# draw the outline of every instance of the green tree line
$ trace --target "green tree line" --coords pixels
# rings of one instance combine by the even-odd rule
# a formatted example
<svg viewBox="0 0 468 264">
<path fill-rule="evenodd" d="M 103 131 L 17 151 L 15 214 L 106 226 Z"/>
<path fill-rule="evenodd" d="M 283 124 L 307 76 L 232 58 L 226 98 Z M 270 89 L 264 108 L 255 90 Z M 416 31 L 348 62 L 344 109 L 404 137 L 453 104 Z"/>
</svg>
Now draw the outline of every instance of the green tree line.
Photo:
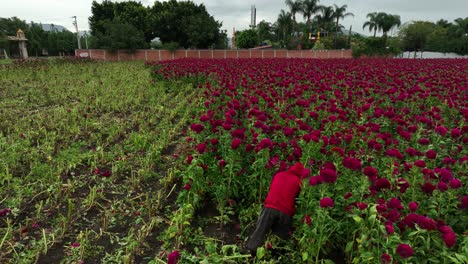
<svg viewBox="0 0 468 264">
<path fill-rule="evenodd" d="M 70 55 L 74 54 L 74 50 L 77 46 L 76 34 L 66 30 L 61 31 L 54 29 L 53 24 L 51 31 L 44 31 L 41 25 L 33 22 L 28 23 L 16 17 L 10 18 L 0 18 L 0 48 L 4 49 L 11 54 L 18 54 L 18 48 L 16 42 L 7 41 L 7 36 L 15 36 L 18 29 L 23 30 L 28 41 L 27 44 L 28 53 L 32 56 L 38 56 L 43 55 L 44 52 L 50 56 L 65 55 Z"/>
</svg>

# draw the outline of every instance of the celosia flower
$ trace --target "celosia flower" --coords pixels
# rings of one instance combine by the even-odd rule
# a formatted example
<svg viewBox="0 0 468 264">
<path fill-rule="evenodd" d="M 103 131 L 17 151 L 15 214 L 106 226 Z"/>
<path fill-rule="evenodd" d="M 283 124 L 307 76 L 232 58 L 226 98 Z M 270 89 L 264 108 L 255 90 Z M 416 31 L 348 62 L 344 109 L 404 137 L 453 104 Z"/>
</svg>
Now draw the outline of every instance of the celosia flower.
<svg viewBox="0 0 468 264">
<path fill-rule="evenodd" d="M 451 137 L 453 138 L 457 138 L 461 136 L 461 133 L 460 129 L 456 128 L 455 128 L 451 130 Z"/>
<path fill-rule="evenodd" d="M 350 157 L 345 157 L 342 162 L 343 166 L 349 169 L 354 170 L 356 171 L 361 170 L 362 164 L 361 166 L 361 162 L 358 159 Z"/>
<path fill-rule="evenodd" d="M 198 152 L 201 154 L 203 154 L 205 152 L 206 148 L 206 144 L 204 143 L 200 143 L 197 147 Z"/>
<path fill-rule="evenodd" d="M 385 227 L 387 234 L 391 235 L 392 234 L 394 233 L 394 227 L 391 225 L 386 225 Z"/>
<path fill-rule="evenodd" d="M 364 175 L 366 175 L 369 179 L 369 180 L 373 181 L 378 178 L 378 173 L 377 169 L 376 169 L 373 167 L 369 166 L 364 169 Z"/>
<path fill-rule="evenodd" d="M 433 150 L 428 150 L 425 155 L 427 155 L 425 156 L 429 159 L 435 159 L 437 156 L 437 152 L 436 152 Z"/>
<path fill-rule="evenodd" d="M 462 184 L 462 182 L 458 179 L 454 178 L 450 180 L 450 187 L 453 189 L 457 189 L 461 188 Z"/>
<path fill-rule="evenodd" d="M 177 251 L 172 251 L 168 256 L 168 262 L 166 263 L 171 264 L 177 264 L 178 262 L 179 256 L 180 258 L 180 253 Z"/>
<path fill-rule="evenodd" d="M 332 183 L 336 182 L 337 179 L 337 175 L 335 171 L 330 169 L 324 169 L 320 171 L 320 178 L 323 182 L 328 183 Z"/>
<path fill-rule="evenodd" d="M 232 140 L 231 145 L 231 149 L 235 150 L 236 149 L 238 148 L 241 143 L 241 140 L 238 138 L 236 138 Z"/>
<path fill-rule="evenodd" d="M 448 190 L 448 187 L 446 183 L 441 181 L 442 182 L 438 182 L 437 187 L 437 188 L 440 192 L 444 192 Z"/>
<path fill-rule="evenodd" d="M 309 184 L 310 186 L 314 186 L 319 184 L 323 182 L 323 180 L 321 176 L 320 175 L 318 176 L 314 176 L 309 179 Z"/>
<path fill-rule="evenodd" d="M 391 256 L 385 253 L 386 254 L 382 254 L 381 257 L 381 264 L 391 264 L 392 259 Z"/>
<path fill-rule="evenodd" d="M 422 160 L 418 160 L 414 162 L 414 165 L 421 168 L 425 168 L 426 167 L 426 163 Z"/>
<path fill-rule="evenodd" d="M 329 197 L 325 197 L 320 200 L 320 207 L 323 208 L 334 207 L 334 201 Z"/>
<path fill-rule="evenodd" d="M 411 257 L 414 253 L 414 252 L 410 245 L 406 244 L 401 244 L 397 247 L 396 252 L 403 258 L 407 258 Z"/>
<path fill-rule="evenodd" d="M 192 124 L 190 128 L 192 129 L 190 130 L 192 130 L 198 134 L 202 132 L 204 130 L 204 126 L 200 124 Z"/>
<path fill-rule="evenodd" d="M 408 207 L 411 212 L 415 212 L 418 208 L 418 203 L 413 201 L 414 202 L 410 202 L 408 205 Z"/>
</svg>

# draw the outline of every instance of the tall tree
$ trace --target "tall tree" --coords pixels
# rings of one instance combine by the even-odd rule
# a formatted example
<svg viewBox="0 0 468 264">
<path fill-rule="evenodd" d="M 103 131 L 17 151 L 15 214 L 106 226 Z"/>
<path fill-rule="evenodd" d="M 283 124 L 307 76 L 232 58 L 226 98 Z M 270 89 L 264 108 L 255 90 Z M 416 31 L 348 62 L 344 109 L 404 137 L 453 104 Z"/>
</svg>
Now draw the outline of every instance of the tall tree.
<svg viewBox="0 0 468 264">
<path fill-rule="evenodd" d="M 378 13 L 376 12 L 371 13 L 367 14 L 367 18 L 370 19 L 363 24 L 363 28 L 364 30 L 367 26 L 369 29 L 369 31 L 374 31 L 374 37 L 376 37 L 376 34 L 379 29 L 378 17 Z"/>
<path fill-rule="evenodd" d="M 407 50 L 414 51 L 416 56 L 416 51 L 424 51 L 429 35 L 434 31 L 435 25 L 434 23 L 425 21 L 417 21 L 406 24 L 399 32 L 402 41 L 403 39 L 404 47 Z"/>
<path fill-rule="evenodd" d="M 242 31 L 236 33 L 236 41 L 237 47 L 241 48 L 242 49 L 246 49 L 255 47 L 258 43 L 259 42 L 258 37 L 256 30 L 252 29 Z"/>
<path fill-rule="evenodd" d="M 259 40 L 262 41 L 268 40 L 272 40 L 272 27 L 270 23 L 265 21 L 266 20 L 261 20 L 263 21 L 259 22 L 256 28 L 258 35 Z"/>
<path fill-rule="evenodd" d="M 289 41 L 291 33 L 293 26 L 293 22 L 291 13 L 281 10 L 281 11 L 275 24 L 275 27 L 282 47 L 286 47 L 286 45 Z"/>
<path fill-rule="evenodd" d="M 339 28 L 339 20 L 350 16 L 354 17 L 354 14 L 350 12 L 346 12 L 346 10 L 348 6 L 346 5 L 341 6 L 341 7 L 334 4 L 334 17 L 336 20 L 336 24 L 335 29 L 336 27 L 335 38 L 335 48 L 337 48 L 337 39 Z"/>
<path fill-rule="evenodd" d="M 319 14 L 315 16 L 314 20 L 315 19 L 317 24 L 320 31 L 324 31 L 328 32 L 333 30 L 334 24 L 334 10 L 333 6 L 321 6 Z"/>
<path fill-rule="evenodd" d="M 302 11 L 302 2 L 299 0 L 286 0 L 285 2 L 289 9 L 293 19 L 293 33 L 295 29 L 296 19 L 296 15 L 297 13 Z"/>
<path fill-rule="evenodd" d="M 401 25 L 401 20 L 399 15 L 388 14 L 383 12 L 379 12 L 377 16 L 377 19 L 379 26 L 383 33 L 383 37 L 386 41 L 388 34 L 388 32 L 392 29 Z"/>
<path fill-rule="evenodd" d="M 151 10 L 151 24 L 156 37 L 159 37 L 163 43 L 172 42 L 177 42 L 181 47 L 188 48 L 209 48 L 214 46 L 222 36 L 220 29 L 222 24 L 214 19 L 207 11 L 203 4 L 197 5 L 190 1 L 181 1 L 171 0 L 166 2 L 162 2 L 156 1 Z"/>
<path fill-rule="evenodd" d="M 306 24 L 309 31 L 311 28 L 311 18 L 312 16 L 320 11 L 321 7 L 319 4 L 318 6 L 319 0 L 304 0 L 302 3 L 302 12 L 306 20 Z"/>
</svg>

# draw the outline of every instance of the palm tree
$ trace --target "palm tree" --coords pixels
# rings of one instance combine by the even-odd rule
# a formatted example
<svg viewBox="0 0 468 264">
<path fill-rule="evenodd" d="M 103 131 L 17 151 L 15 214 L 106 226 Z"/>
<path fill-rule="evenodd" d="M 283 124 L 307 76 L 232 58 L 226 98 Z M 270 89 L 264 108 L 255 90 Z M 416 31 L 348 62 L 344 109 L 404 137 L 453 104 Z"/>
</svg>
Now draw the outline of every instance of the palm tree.
<svg viewBox="0 0 468 264">
<path fill-rule="evenodd" d="M 294 22 L 293 27 L 293 32 L 295 27 L 296 21 L 296 13 L 301 12 L 302 8 L 302 2 L 299 0 L 293 1 L 295 0 L 286 0 L 285 2 L 288 7 L 289 7 L 290 11 L 291 14 Z"/>
<path fill-rule="evenodd" d="M 311 26 L 310 24 L 312 15 L 313 15 L 320 11 L 321 7 L 321 6 L 318 5 L 319 0 L 304 0 L 302 3 L 302 12 L 306 21 L 307 27 L 309 31 Z"/>
<path fill-rule="evenodd" d="M 316 15 L 314 19 L 316 22 L 320 31 L 330 31 L 333 26 L 334 16 L 334 10 L 332 6 L 320 6 L 320 14 Z"/>
<path fill-rule="evenodd" d="M 378 13 L 376 12 L 371 13 L 367 14 L 367 18 L 369 18 L 370 19 L 363 24 L 363 28 L 364 30 L 367 26 L 369 29 L 369 31 L 374 31 L 374 37 L 376 37 L 376 33 L 379 29 L 380 30 L 378 22 Z"/>
<path fill-rule="evenodd" d="M 467 34 L 468 34 L 468 18 L 462 19 L 463 18 L 458 18 L 454 20 L 455 24 L 458 28 L 458 30 L 462 35 Z"/>
<path fill-rule="evenodd" d="M 348 6 L 346 5 L 344 5 L 340 7 L 335 4 L 334 5 L 334 16 L 336 20 L 336 25 L 335 44 L 335 49 L 337 46 L 337 37 L 339 29 L 339 20 L 347 17 L 350 16 L 354 17 L 354 14 L 350 12 L 346 12 L 346 10 Z"/>
<path fill-rule="evenodd" d="M 401 24 L 401 20 L 399 15 L 394 15 L 381 12 L 382 13 L 378 13 L 377 18 L 378 24 L 383 33 L 383 37 L 386 41 L 388 33 L 391 29 L 395 27 L 399 27 Z"/>
<path fill-rule="evenodd" d="M 278 35 L 282 41 L 283 42 L 283 46 L 284 48 L 288 40 L 288 36 L 289 36 L 293 25 L 292 24 L 292 17 L 291 13 L 281 10 L 281 11 L 275 24 Z"/>
</svg>

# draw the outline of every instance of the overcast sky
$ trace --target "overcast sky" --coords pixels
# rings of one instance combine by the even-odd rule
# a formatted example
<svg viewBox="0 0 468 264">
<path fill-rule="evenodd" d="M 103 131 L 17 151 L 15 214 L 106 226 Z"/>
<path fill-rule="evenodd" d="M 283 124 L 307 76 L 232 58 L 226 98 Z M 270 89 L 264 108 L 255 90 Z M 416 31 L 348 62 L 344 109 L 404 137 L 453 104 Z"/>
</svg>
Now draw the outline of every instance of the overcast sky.
<svg viewBox="0 0 468 264">
<path fill-rule="evenodd" d="M 455 18 L 468 16 L 468 0 L 382 0 L 321 0 L 320 5 L 348 5 L 348 12 L 354 13 L 354 17 L 347 18 L 341 23 L 348 29 L 352 25 L 353 30 L 360 33 L 371 34 L 362 30 L 362 26 L 366 19 L 366 15 L 371 12 L 380 11 L 400 15 L 403 23 L 413 20 L 423 20 L 436 21 L 443 18 L 452 22 Z M 88 18 L 91 14 L 91 6 L 92 0 L 0 0 L 0 17 L 11 17 L 15 16 L 27 21 L 50 23 L 61 25 L 71 30 L 73 29 L 72 17 L 77 15 L 79 30 L 89 30 Z M 257 10 L 257 23 L 263 20 L 270 22 L 275 21 L 281 9 L 288 10 L 283 0 L 234 0 L 230 1 L 210 0 L 199 1 L 195 0 L 194 3 L 204 3 L 209 13 L 214 16 L 216 20 L 223 22 L 223 28 L 228 30 L 228 35 L 232 34 L 233 26 L 238 30 L 248 28 L 250 21 L 250 11 L 251 5 L 255 5 Z M 150 5 L 155 1 L 147 0 L 142 0 L 143 5 Z M 297 15 L 297 20 L 302 19 L 302 15 Z"/>
</svg>

